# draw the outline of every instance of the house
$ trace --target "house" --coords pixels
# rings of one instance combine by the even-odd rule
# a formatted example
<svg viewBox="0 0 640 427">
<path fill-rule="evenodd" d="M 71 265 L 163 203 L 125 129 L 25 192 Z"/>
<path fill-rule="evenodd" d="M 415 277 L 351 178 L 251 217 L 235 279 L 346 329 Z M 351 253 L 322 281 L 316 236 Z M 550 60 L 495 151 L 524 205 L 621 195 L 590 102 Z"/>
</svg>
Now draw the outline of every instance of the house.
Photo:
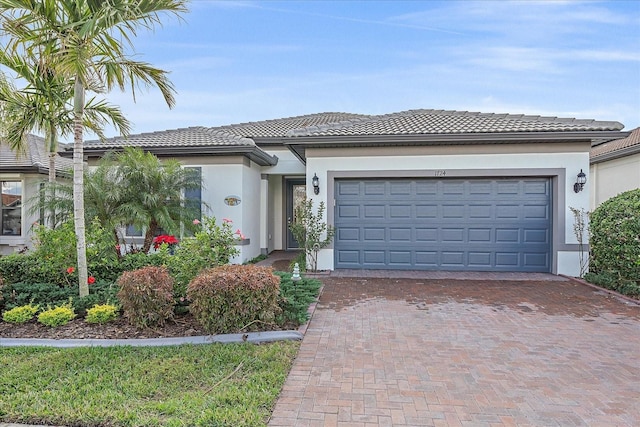
<svg viewBox="0 0 640 427">
<path fill-rule="evenodd" d="M 2 202 L 0 206 L 0 254 L 12 253 L 30 245 L 31 241 L 30 231 L 33 223 L 42 221 L 42 213 L 30 213 L 30 204 L 38 198 L 40 187 L 48 180 L 49 166 L 49 154 L 46 150 L 44 139 L 33 135 L 27 135 L 24 153 L 13 152 L 6 143 L 0 141 L 0 178 L 1 198 Z M 56 154 L 56 176 L 70 176 L 72 165 L 71 160 L 63 158 Z"/>
<path fill-rule="evenodd" d="M 575 185 L 581 171 L 588 171 L 590 146 L 625 137 L 621 123 L 549 117 L 436 110 L 412 110 L 383 115 L 364 115 L 344 113 L 323 113 L 210 128 L 197 127 L 160 131 L 85 143 L 85 157 L 92 166 L 108 151 L 132 145 L 149 151 L 160 157 L 173 157 L 201 173 L 204 184 L 199 195 L 210 209 L 202 214 L 231 219 L 244 236 L 236 262 L 243 262 L 262 253 L 298 247 L 286 226 L 293 218 L 293 206 L 305 196 L 327 206 L 327 221 L 337 229 L 333 244 L 319 252 L 319 269 L 385 269 L 547 272 L 578 275 L 580 251 L 573 230 L 571 207 L 588 209 L 591 177 L 586 175 L 586 183 Z M 312 178 L 317 177 L 318 187 L 313 187 Z"/>
<path fill-rule="evenodd" d="M 626 191 L 640 188 L 640 127 L 635 129 L 626 137 L 596 145 L 590 151 L 590 174 L 594 183 L 591 193 L 590 209 L 592 211 L 609 198 Z"/>
<path fill-rule="evenodd" d="M 579 254 L 570 207 L 588 209 L 590 180 L 587 176 L 586 191 L 573 191 L 579 172 L 587 170 L 591 145 L 625 137 L 620 123 L 548 117 L 435 110 L 414 110 L 375 116 L 340 113 L 324 113 L 211 128 L 199 127 L 164 131 L 88 143 L 84 151 L 91 165 L 107 151 L 129 145 L 141 147 L 161 157 L 178 157 L 186 167 L 199 168 L 205 183 L 201 196 L 217 218 L 230 218 L 245 236 L 238 261 L 244 261 L 262 253 L 297 248 L 287 228 L 296 201 L 305 196 L 327 205 L 327 221 L 338 230 L 333 244 L 319 254 L 319 269 L 354 268 L 475 270 L 486 271 L 543 271 L 576 275 L 579 268 Z M 317 194 L 310 182 L 315 175 L 320 179 Z"/>
</svg>

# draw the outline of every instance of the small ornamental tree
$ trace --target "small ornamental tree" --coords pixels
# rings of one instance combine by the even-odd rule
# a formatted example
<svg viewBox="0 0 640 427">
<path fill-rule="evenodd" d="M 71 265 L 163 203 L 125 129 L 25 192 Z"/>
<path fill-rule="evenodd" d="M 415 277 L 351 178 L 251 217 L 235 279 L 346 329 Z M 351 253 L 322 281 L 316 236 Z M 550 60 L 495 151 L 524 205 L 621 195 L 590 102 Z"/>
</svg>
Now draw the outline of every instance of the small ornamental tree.
<svg viewBox="0 0 640 427">
<path fill-rule="evenodd" d="M 326 209 L 324 202 L 320 202 L 317 212 L 313 211 L 313 199 L 305 199 L 295 207 L 294 221 L 289 226 L 289 228 L 300 247 L 304 250 L 307 261 L 311 271 L 317 271 L 317 257 L 320 249 L 327 247 L 331 242 L 335 234 L 335 228 L 323 221 L 323 217 Z"/>
</svg>

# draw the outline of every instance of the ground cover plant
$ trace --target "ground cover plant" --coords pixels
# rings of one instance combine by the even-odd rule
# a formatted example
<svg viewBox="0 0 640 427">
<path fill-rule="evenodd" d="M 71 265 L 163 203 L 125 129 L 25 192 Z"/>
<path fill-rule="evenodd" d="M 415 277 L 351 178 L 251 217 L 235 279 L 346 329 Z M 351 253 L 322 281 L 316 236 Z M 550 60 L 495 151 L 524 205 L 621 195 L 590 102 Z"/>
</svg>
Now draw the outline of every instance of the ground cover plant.
<svg viewBox="0 0 640 427">
<path fill-rule="evenodd" d="M 0 421 L 89 427 L 100 426 L 264 426 L 286 377 L 299 346 L 298 342 L 279 342 L 266 345 L 242 344 L 214 344 L 198 346 L 85 348 L 65 349 L 39 348 L 0 348 Z"/>
</svg>

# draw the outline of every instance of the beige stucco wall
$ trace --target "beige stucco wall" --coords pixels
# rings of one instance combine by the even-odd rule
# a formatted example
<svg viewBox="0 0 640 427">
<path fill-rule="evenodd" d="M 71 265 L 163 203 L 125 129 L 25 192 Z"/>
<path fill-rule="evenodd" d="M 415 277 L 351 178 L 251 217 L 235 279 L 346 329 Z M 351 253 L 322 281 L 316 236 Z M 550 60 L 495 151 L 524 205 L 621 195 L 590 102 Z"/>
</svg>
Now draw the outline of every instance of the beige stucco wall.
<svg viewBox="0 0 640 427">
<path fill-rule="evenodd" d="M 640 188 L 640 152 L 633 155 L 594 164 L 590 166 L 591 185 L 590 188 L 591 192 L 590 209 L 592 211 L 600 205 L 604 201 L 623 192 Z"/>
</svg>

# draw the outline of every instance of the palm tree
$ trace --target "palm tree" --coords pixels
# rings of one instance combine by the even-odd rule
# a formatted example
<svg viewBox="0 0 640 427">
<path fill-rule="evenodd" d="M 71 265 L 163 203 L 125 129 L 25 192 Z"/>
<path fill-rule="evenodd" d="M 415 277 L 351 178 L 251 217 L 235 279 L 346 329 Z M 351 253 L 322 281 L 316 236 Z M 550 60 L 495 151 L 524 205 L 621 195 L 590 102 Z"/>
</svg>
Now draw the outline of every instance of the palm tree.
<svg viewBox="0 0 640 427">
<path fill-rule="evenodd" d="M 0 72 L 0 112 L 3 128 L 2 137 L 14 151 L 24 152 L 28 132 L 40 132 L 44 134 L 46 147 L 49 154 L 49 184 L 47 189 L 48 199 L 55 200 L 56 158 L 58 150 L 58 137 L 71 134 L 73 130 L 73 110 L 70 102 L 73 97 L 73 82 L 65 79 L 32 56 L 11 55 L 6 50 L 0 50 L 0 63 L 15 73 L 14 80 L 19 79 L 27 83 L 26 87 L 20 90 L 16 89 L 4 72 Z M 85 111 L 84 126 L 103 138 L 103 130 L 105 123 L 110 122 L 121 134 L 128 135 L 131 125 L 118 108 L 92 97 L 84 107 Z M 50 221 L 53 225 L 53 214 Z"/>
<path fill-rule="evenodd" d="M 14 52 L 37 51 L 48 65 L 74 81 L 74 152 L 73 156 L 74 172 L 74 218 L 77 240 L 79 290 L 80 296 L 88 295 L 85 229 L 83 194 L 83 130 L 85 91 L 100 88 L 106 92 L 117 86 L 123 91 L 128 85 L 133 91 L 134 100 L 136 85 L 158 86 L 169 108 L 175 104 L 174 89 L 165 72 L 146 63 L 133 60 L 124 48 L 133 48 L 131 37 L 136 35 L 138 28 L 150 29 L 161 22 L 162 12 L 177 14 L 186 11 L 186 0 L 157 0 L 151 1 L 129 0 L 0 0 L 0 15 L 3 21 L 3 27 L 10 37 L 9 46 Z"/>
<path fill-rule="evenodd" d="M 126 147 L 124 151 L 118 154 L 115 161 L 117 166 L 120 183 L 119 187 L 125 189 L 119 211 L 128 223 L 146 231 L 142 251 L 147 253 L 150 249 L 159 227 L 171 234 L 180 234 L 182 228 L 188 229 L 193 226 L 193 219 L 198 215 L 200 204 L 198 200 L 197 206 L 185 197 L 185 190 L 197 189 L 202 187 L 202 180 L 199 174 L 194 174 L 192 170 L 183 168 L 177 160 L 173 159 L 162 161 L 152 154 L 137 148 Z"/>
</svg>

